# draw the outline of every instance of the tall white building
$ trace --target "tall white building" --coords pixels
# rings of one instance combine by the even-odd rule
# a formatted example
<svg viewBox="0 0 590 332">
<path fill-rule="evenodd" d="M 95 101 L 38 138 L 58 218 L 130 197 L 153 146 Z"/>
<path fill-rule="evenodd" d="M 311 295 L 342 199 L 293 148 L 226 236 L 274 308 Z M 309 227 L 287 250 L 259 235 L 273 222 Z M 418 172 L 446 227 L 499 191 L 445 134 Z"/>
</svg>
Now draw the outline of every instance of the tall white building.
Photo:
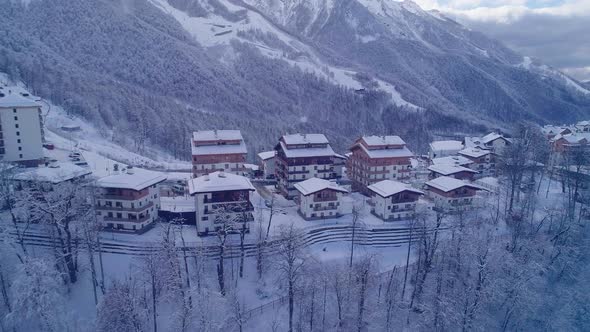
<svg viewBox="0 0 590 332">
<path fill-rule="evenodd" d="M 225 171 L 217 171 L 189 180 L 189 194 L 194 197 L 196 209 L 196 223 L 198 235 L 202 236 L 215 233 L 225 227 L 229 225 L 236 231 L 243 226 L 249 231 L 249 222 L 253 221 L 253 214 L 254 208 L 250 200 L 251 193 L 256 191 L 249 179 L 243 176 L 224 172 Z"/>
<path fill-rule="evenodd" d="M 11 162 L 15 162 L 27 166 L 37 166 L 43 158 L 42 126 L 41 122 L 41 105 L 30 99 L 16 93 L 7 93 L 3 90 L 0 90 L 0 160 Z"/>
<path fill-rule="evenodd" d="M 241 175 L 246 175 L 247 171 L 244 165 L 247 155 L 247 148 L 241 133 L 239 130 L 209 130 L 207 131 L 197 131 L 193 133 L 191 142 L 192 150 L 193 177 L 198 177 L 207 174 L 219 171 Z"/>
</svg>

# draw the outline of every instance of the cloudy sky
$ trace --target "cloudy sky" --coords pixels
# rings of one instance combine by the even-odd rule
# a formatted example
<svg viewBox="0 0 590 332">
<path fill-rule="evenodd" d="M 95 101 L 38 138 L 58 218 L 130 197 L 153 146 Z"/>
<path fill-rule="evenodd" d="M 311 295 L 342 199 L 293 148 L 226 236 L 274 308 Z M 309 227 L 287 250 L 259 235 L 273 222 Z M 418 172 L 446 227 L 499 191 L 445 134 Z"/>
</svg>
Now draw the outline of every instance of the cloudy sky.
<svg viewBox="0 0 590 332">
<path fill-rule="evenodd" d="M 580 80 L 590 80 L 590 0 L 413 0 L 425 9 L 437 9 L 450 15 L 467 26 L 485 33 L 502 41 L 523 55 L 539 58 L 546 64 L 559 68 L 568 74 Z"/>
</svg>

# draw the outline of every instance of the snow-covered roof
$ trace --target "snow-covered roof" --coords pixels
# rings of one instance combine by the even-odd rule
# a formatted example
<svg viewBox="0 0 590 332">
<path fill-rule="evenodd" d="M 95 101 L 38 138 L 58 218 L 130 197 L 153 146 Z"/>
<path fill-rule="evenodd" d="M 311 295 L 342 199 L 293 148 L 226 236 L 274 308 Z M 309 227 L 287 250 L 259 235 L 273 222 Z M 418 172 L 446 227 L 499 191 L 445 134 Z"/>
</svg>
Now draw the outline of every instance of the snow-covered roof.
<svg viewBox="0 0 590 332">
<path fill-rule="evenodd" d="M 475 158 L 477 158 L 493 153 L 489 150 L 477 148 L 468 148 L 458 152 L 459 154 L 470 157 Z"/>
<path fill-rule="evenodd" d="M 426 185 L 440 190 L 444 192 L 447 192 L 455 190 L 465 186 L 480 190 L 482 187 L 454 178 L 446 176 L 442 176 L 426 182 Z"/>
<path fill-rule="evenodd" d="M 213 145 L 192 146 L 192 155 L 196 156 L 201 155 L 209 155 L 230 154 L 247 154 L 247 149 L 246 145 L 243 140 L 238 144 Z"/>
<path fill-rule="evenodd" d="M 562 138 L 568 142 L 574 144 L 578 143 L 584 139 L 585 139 L 590 142 L 590 133 L 573 133 L 569 134 L 563 135 L 558 135 L 554 137 L 554 141 L 556 141 Z"/>
<path fill-rule="evenodd" d="M 500 138 L 505 139 L 502 135 L 498 133 L 492 132 L 482 137 L 481 140 L 484 144 L 487 144 L 495 140 Z"/>
<path fill-rule="evenodd" d="M 482 142 L 480 137 L 470 137 L 468 136 L 464 138 L 464 147 L 467 148 L 471 148 L 480 146 L 481 148 L 484 144 Z"/>
<path fill-rule="evenodd" d="M 258 153 L 258 157 L 262 160 L 267 160 L 272 158 L 275 157 L 276 153 L 277 152 L 273 150 L 271 151 L 266 151 Z"/>
<path fill-rule="evenodd" d="M 327 180 L 316 178 L 314 177 L 301 182 L 295 184 L 294 186 L 302 195 L 306 196 L 320 191 L 326 189 L 328 189 L 345 193 L 349 192 L 335 183 Z"/>
<path fill-rule="evenodd" d="M 0 108 L 26 107 L 41 107 L 41 105 L 33 100 L 29 98 L 23 96 L 17 93 L 10 93 L 8 94 L 4 94 L 4 96 L 0 97 Z"/>
<path fill-rule="evenodd" d="M 259 170 L 259 166 L 254 164 L 246 163 L 243 164 L 243 165 L 246 169 L 250 169 L 252 171 L 257 171 Z"/>
<path fill-rule="evenodd" d="M 325 144 L 330 143 L 324 134 L 304 134 L 298 133 L 296 134 L 284 135 L 282 138 L 285 143 L 289 145 L 310 144 Z"/>
<path fill-rule="evenodd" d="M 450 164 L 439 164 L 437 165 L 432 165 L 428 167 L 428 171 L 429 170 L 436 173 L 444 175 L 450 175 L 462 172 L 479 173 L 476 171 L 462 166 Z"/>
<path fill-rule="evenodd" d="M 484 177 L 474 181 L 478 184 L 490 186 L 494 186 L 494 187 L 499 185 L 499 179 L 495 177 Z"/>
<path fill-rule="evenodd" d="M 280 144 L 287 158 L 307 157 L 322 156 L 334 156 L 335 153 L 329 144 L 325 146 L 321 147 L 301 148 L 296 148 L 288 149 L 286 145 L 281 140 Z"/>
<path fill-rule="evenodd" d="M 58 162 L 46 167 L 28 168 L 14 175 L 14 180 L 21 181 L 47 182 L 50 183 L 55 184 L 79 178 L 88 175 L 92 173 L 89 169 L 78 166 L 72 163 L 62 162 Z"/>
<path fill-rule="evenodd" d="M 432 163 L 435 165 L 440 165 L 444 164 L 457 165 L 464 166 L 472 163 L 473 162 L 469 159 L 465 157 L 461 156 L 446 156 L 448 157 L 444 157 L 436 158 L 432 159 Z"/>
<path fill-rule="evenodd" d="M 192 195 L 198 193 L 204 193 L 225 191 L 246 190 L 254 191 L 255 189 L 249 179 L 244 176 L 218 171 L 189 180 L 189 193 Z"/>
<path fill-rule="evenodd" d="M 404 145 L 406 144 L 404 140 L 399 136 L 392 135 L 386 136 L 377 136 L 373 135 L 371 136 L 363 136 L 362 138 L 366 144 L 370 146 L 377 145 L 377 146 L 382 145 Z"/>
<path fill-rule="evenodd" d="M 430 149 L 433 151 L 458 151 L 463 149 L 463 144 L 461 141 L 453 140 L 444 140 L 440 141 L 434 141 L 430 143 Z"/>
<path fill-rule="evenodd" d="M 389 197 L 398 193 L 405 191 L 409 191 L 418 194 L 424 194 L 423 192 L 410 186 L 410 185 L 400 182 L 392 180 L 384 180 L 379 182 L 378 182 L 368 186 L 368 189 L 377 194 L 383 197 Z"/>
<path fill-rule="evenodd" d="M 240 130 L 208 130 L 204 131 L 197 131 L 193 132 L 193 141 L 207 141 L 228 140 L 243 140 L 242 134 L 241 134 Z"/>
<path fill-rule="evenodd" d="M 96 181 L 96 187 L 109 188 L 129 189 L 139 191 L 166 180 L 166 176 L 159 172 L 152 171 L 136 168 L 131 169 L 133 170 L 122 171 L 117 174 L 111 175 L 101 178 Z"/>
<path fill-rule="evenodd" d="M 383 158 L 406 157 L 413 157 L 414 155 L 405 145 L 401 148 L 382 149 L 372 150 L 367 149 L 364 145 L 358 144 L 367 154 L 371 158 Z"/>
<path fill-rule="evenodd" d="M 585 121 L 581 121 L 576 124 L 579 126 L 590 126 L 590 121 L 588 120 L 583 120 Z"/>
</svg>

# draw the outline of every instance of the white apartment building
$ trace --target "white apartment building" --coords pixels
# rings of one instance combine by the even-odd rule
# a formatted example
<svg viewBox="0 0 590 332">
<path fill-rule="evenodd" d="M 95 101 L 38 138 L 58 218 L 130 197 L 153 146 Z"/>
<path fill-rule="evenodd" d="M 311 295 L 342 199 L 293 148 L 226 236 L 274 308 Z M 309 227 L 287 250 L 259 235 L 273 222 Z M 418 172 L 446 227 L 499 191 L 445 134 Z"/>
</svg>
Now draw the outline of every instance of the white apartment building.
<svg viewBox="0 0 590 332">
<path fill-rule="evenodd" d="M 259 164 L 260 168 L 263 173 L 263 177 L 266 179 L 275 178 L 275 164 L 276 150 L 266 151 L 258 153 Z"/>
<path fill-rule="evenodd" d="M 466 182 L 455 178 L 445 176 L 441 176 L 425 183 L 427 196 L 431 199 L 435 207 L 442 210 L 463 210 L 471 208 L 477 203 L 477 199 L 476 195 L 479 190 L 485 190 L 485 189 L 475 184 Z"/>
<path fill-rule="evenodd" d="M 17 163 L 29 167 L 34 167 L 40 164 L 43 158 L 43 143 L 42 132 L 41 105 L 28 98 L 16 93 L 6 93 L 8 92 L 0 89 L 0 160 Z"/>
<path fill-rule="evenodd" d="M 304 219 L 308 220 L 339 217 L 347 212 L 342 203 L 342 195 L 349 192 L 335 183 L 327 180 L 316 178 L 311 178 L 295 184 L 295 188 L 299 193 L 297 200 L 299 207 L 299 212 Z"/>
<path fill-rule="evenodd" d="M 436 158 L 440 158 L 454 155 L 464 148 L 462 141 L 452 140 L 445 140 L 441 141 L 434 141 L 429 144 L 429 153 L 428 155 L 430 160 Z"/>
<path fill-rule="evenodd" d="M 148 230 L 158 218 L 158 212 L 160 205 L 159 184 L 167 179 L 160 173 L 139 169 L 129 168 L 124 171 L 98 179 L 95 183 L 95 206 L 97 218 L 104 230 L 112 230 L 142 233 Z"/>
<path fill-rule="evenodd" d="M 413 188 L 407 184 L 392 180 L 382 180 L 367 187 L 372 193 L 371 199 L 372 203 L 371 212 L 382 220 L 387 221 L 407 220 L 412 218 L 415 214 L 416 204 L 420 196 L 425 194 L 421 191 Z"/>
<path fill-rule="evenodd" d="M 196 208 L 196 223 L 198 235 L 202 236 L 211 234 L 212 235 L 223 227 L 228 225 L 237 231 L 242 227 L 246 227 L 249 232 L 249 222 L 253 221 L 253 206 L 250 200 L 251 193 L 256 191 L 249 179 L 243 176 L 218 171 L 189 180 L 189 194 L 194 197 Z"/>
</svg>

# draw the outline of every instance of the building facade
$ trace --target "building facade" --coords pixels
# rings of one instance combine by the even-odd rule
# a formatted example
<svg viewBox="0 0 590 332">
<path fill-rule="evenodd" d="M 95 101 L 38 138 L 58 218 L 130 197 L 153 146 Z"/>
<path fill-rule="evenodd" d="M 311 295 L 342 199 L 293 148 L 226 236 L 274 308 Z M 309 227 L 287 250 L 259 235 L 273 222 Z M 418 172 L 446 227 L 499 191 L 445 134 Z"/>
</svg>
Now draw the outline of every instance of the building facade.
<svg viewBox="0 0 590 332">
<path fill-rule="evenodd" d="M 291 199 L 297 195 L 295 184 L 314 177 L 327 180 L 336 179 L 339 177 L 337 167 L 340 161 L 330 145 L 326 137 L 322 134 L 294 134 L 282 136 L 275 148 L 277 153 L 275 159 L 275 174 L 277 181 L 277 186 L 283 196 Z"/>
<path fill-rule="evenodd" d="M 411 219 L 415 215 L 416 204 L 419 199 L 424 193 L 420 190 L 415 189 L 407 184 L 392 180 L 384 180 L 373 184 L 368 187 L 371 192 L 371 212 L 384 221 L 395 221 Z"/>
<path fill-rule="evenodd" d="M 406 143 L 398 136 L 363 136 L 357 140 L 350 149 L 352 153 L 348 160 L 347 167 L 347 174 L 352 183 L 352 190 L 361 192 L 369 196 L 370 192 L 367 187 L 377 182 L 384 180 L 396 180 L 400 181 L 409 179 L 412 171 L 411 158 L 415 155 L 406 147 Z"/>
<path fill-rule="evenodd" d="M 219 171 L 189 180 L 189 194 L 194 197 L 196 209 L 196 220 L 197 232 L 199 236 L 213 235 L 220 230 L 225 231 L 233 231 L 237 232 L 241 229 L 250 230 L 250 222 L 254 220 L 253 214 L 254 208 L 250 199 L 251 194 L 255 189 L 248 178 L 239 175 L 227 173 L 223 171 Z"/>
<path fill-rule="evenodd" d="M 265 179 L 271 179 L 275 177 L 275 162 L 276 150 L 266 151 L 258 153 L 258 160 L 260 168 Z"/>
<path fill-rule="evenodd" d="M 473 181 L 478 171 L 465 167 L 457 165 L 445 164 L 439 164 L 437 165 L 432 165 L 428 167 L 429 172 L 429 179 L 433 179 L 442 176 L 447 176 L 455 178 L 461 180 Z"/>
<path fill-rule="evenodd" d="M 490 150 L 483 149 L 477 148 L 468 148 L 459 152 L 459 155 L 464 157 L 470 160 L 471 162 L 468 167 L 478 172 L 475 177 L 476 178 L 492 176 L 496 176 L 496 154 Z"/>
<path fill-rule="evenodd" d="M 28 98 L 16 93 L 5 94 L 0 91 L 0 160 L 17 163 L 29 167 L 34 167 L 40 164 L 43 159 L 43 140 L 41 110 L 41 105 Z"/>
<path fill-rule="evenodd" d="M 154 224 L 158 217 L 158 212 L 160 205 L 159 184 L 167 179 L 160 173 L 130 168 L 125 171 L 99 179 L 95 183 L 95 207 L 98 223 L 106 230 L 111 230 L 142 233 L 148 230 Z"/>
<path fill-rule="evenodd" d="M 296 200 L 299 206 L 299 212 L 302 217 L 307 220 L 311 220 L 329 218 L 336 218 L 342 216 L 346 210 L 342 203 L 342 195 L 349 192 L 335 183 L 327 180 L 316 178 L 312 178 L 295 184 L 298 195 Z"/>
<path fill-rule="evenodd" d="M 435 208 L 448 211 L 469 209 L 478 203 L 476 195 L 478 191 L 484 189 L 477 185 L 465 182 L 454 178 L 443 176 L 429 181 L 425 183 L 426 189 L 426 195 L 431 199 L 434 204 Z"/>
<path fill-rule="evenodd" d="M 191 142 L 193 178 L 218 171 L 241 175 L 245 175 L 248 171 L 244 166 L 247 156 L 247 148 L 243 138 L 239 130 L 212 130 L 208 131 L 198 131 L 193 133 Z"/>
</svg>

